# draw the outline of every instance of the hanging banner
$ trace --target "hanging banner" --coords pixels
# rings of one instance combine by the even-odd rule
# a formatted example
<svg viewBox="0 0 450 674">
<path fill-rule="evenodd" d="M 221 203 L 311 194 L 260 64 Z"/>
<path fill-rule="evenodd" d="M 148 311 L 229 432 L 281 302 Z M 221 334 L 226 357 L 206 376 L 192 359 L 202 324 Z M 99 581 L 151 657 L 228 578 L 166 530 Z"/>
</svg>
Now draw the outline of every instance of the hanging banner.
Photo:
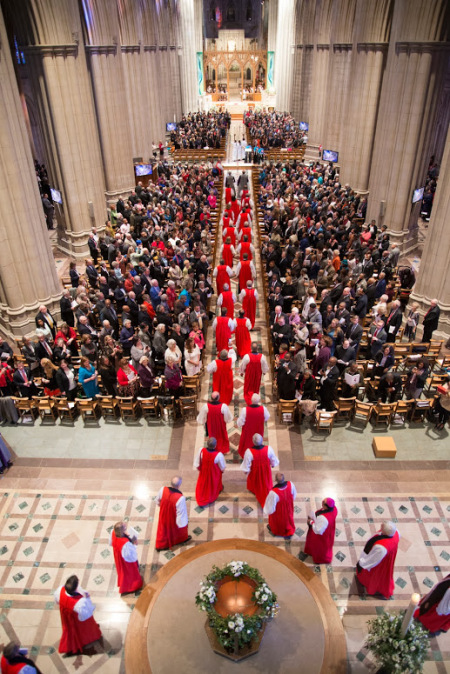
<svg viewBox="0 0 450 674">
<path fill-rule="evenodd" d="M 203 53 L 201 52 L 197 52 L 197 63 L 198 85 L 198 96 L 202 96 L 204 92 L 204 85 L 203 62 Z"/>
<path fill-rule="evenodd" d="M 271 93 L 274 89 L 274 51 L 268 51 L 267 54 L 267 90 Z"/>
</svg>

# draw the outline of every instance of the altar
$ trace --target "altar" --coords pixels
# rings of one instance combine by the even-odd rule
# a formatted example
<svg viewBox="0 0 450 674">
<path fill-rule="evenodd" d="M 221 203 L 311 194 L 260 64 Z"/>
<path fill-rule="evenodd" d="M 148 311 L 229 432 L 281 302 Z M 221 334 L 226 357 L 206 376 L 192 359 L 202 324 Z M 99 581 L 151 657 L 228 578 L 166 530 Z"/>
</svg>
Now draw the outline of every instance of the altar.
<svg viewBox="0 0 450 674">
<path fill-rule="evenodd" d="M 145 587 L 132 613 L 125 643 L 125 665 L 127 674 L 165 674 L 172 671 L 180 671 L 186 674 L 195 673 L 236 674 L 237 667 L 245 667 L 245 674 L 297 674 L 303 672 L 310 674 L 344 674 L 347 667 L 345 637 L 339 614 L 329 593 L 315 573 L 296 558 L 274 545 L 241 539 L 226 539 L 203 544 L 183 552 L 167 563 Z M 240 665 L 220 656 L 212 650 L 205 629 L 205 616 L 195 607 L 195 598 L 201 580 L 215 566 L 223 566 L 232 560 L 241 560 L 258 569 L 278 598 L 279 612 L 275 620 L 268 622 L 258 652 Z"/>
</svg>

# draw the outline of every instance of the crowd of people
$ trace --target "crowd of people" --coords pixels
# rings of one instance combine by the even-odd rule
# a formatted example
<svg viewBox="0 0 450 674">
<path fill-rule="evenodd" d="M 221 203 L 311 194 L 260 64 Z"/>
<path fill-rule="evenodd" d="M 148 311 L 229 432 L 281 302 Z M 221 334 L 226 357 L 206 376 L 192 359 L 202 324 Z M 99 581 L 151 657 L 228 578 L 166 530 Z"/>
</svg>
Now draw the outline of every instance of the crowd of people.
<svg viewBox="0 0 450 674">
<path fill-rule="evenodd" d="M 256 110 L 249 110 L 244 112 L 243 117 L 243 122 L 248 129 L 251 139 L 252 145 L 268 150 L 279 148 L 298 148 L 307 143 L 306 132 L 300 130 L 299 124 L 294 119 L 292 115 L 288 113 L 255 111 Z"/>
<path fill-rule="evenodd" d="M 196 149 L 213 148 L 220 149 L 222 140 L 226 138 L 227 132 L 230 127 L 231 121 L 231 117 L 229 111 L 216 111 L 212 110 L 208 112 L 201 112 L 191 113 L 183 116 L 177 125 L 177 129 L 171 132 L 170 139 L 175 149 Z"/>
</svg>

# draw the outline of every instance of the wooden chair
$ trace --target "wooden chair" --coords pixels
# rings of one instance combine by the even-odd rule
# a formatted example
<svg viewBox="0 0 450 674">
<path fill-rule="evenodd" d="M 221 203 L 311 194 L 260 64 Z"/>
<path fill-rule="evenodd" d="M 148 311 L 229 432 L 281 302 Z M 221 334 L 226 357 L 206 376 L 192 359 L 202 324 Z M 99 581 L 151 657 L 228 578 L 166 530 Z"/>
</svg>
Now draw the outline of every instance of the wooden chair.
<svg viewBox="0 0 450 674">
<path fill-rule="evenodd" d="M 394 417 L 391 424 L 395 427 L 395 425 L 400 425 L 404 426 L 408 417 L 409 417 L 413 408 L 415 404 L 415 399 L 408 400 L 401 400 L 397 401 L 397 405 Z"/>
<path fill-rule="evenodd" d="M 298 403 L 296 399 L 292 400 L 285 400 L 281 399 L 278 401 L 277 410 L 278 418 L 280 423 L 294 423 L 295 421 L 296 412 L 298 408 Z"/>
<path fill-rule="evenodd" d="M 447 374 L 437 374 L 427 378 L 425 386 L 425 390 L 427 394 L 435 395 L 437 391 L 436 390 L 437 387 L 442 385 L 447 379 Z"/>
<path fill-rule="evenodd" d="M 413 423 L 424 422 L 425 418 L 434 405 L 434 399 L 422 399 L 420 400 L 416 400 L 414 405 L 411 411 L 410 420 Z"/>
<path fill-rule="evenodd" d="M 184 420 L 197 417 L 197 396 L 184 396 L 179 398 L 178 400 L 180 412 L 182 419 Z"/>
<path fill-rule="evenodd" d="M 11 396 L 20 418 L 21 418 L 22 424 L 26 423 L 26 419 L 29 419 L 32 425 L 34 425 L 35 420 L 39 415 L 36 400 L 25 398 L 20 398 L 13 396 Z"/>
<path fill-rule="evenodd" d="M 112 420 L 117 421 L 120 416 L 120 411 L 119 407 L 118 400 L 111 395 L 104 396 L 104 395 L 97 394 L 96 399 L 99 403 L 101 412 L 105 422 L 109 419 L 114 419 Z"/>
<path fill-rule="evenodd" d="M 40 397 L 33 396 L 32 400 L 33 399 L 36 403 L 37 409 L 42 423 L 48 421 L 55 424 L 56 420 L 58 416 L 55 406 L 54 400 L 48 396 Z"/>
<path fill-rule="evenodd" d="M 354 408 L 351 420 L 353 424 L 356 421 L 363 421 L 365 426 L 366 426 L 371 416 L 374 405 L 370 403 L 367 403 L 356 400 L 354 404 Z"/>
<path fill-rule="evenodd" d="M 165 395 L 161 396 L 158 396 L 158 401 L 160 408 L 162 412 L 161 417 L 169 420 L 171 416 L 174 420 L 176 415 L 175 404 L 175 400 L 174 396 Z"/>
<path fill-rule="evenodd" d="M 65 398 L 55 398 L 55 407 L 61 423 L 61 425 L 67 422 L 73 425 L 79 414 L 77 402 L 70 402 Z"/>
<path fill-rule="evenodd" d="M 187 376 L 183 375 L 182 379 L 183 381 L 183 385 L 184 393 L 188 396 L 192 394 L 198 396 L 200 393 L 200 379 L 199 375 Z"/>
<path fill-rule="evenodd" d="M 99 419 L 101 415 L 100 407 L 98 401 L 90 398 L 91 399 L 82 399 L 78 401 L 78 407 L 82 418 L 85 425 L 89 423 L 94 423 L 99 427 Z"/>
<path fill-rule="evenodd" d="M 125 422 L 128 420 L 136 421 L 139 417 L 138 413 L 139 411 L 139 403 L 131 397 L 117 397 L 117 402 L 119 407 L 121 419 Z"/>
<path fill-rule="evenodd" d="M 372 414 L 372 421 L 374 426 L 380 422 L 384 423 L 388 426 L 390 425 L 398 403 L 377 403 L 374 407 Z"/>
<path fill-rule="evenodd" d="M 335 418 L 337 414 L 337 411 L 327 412 L 329 411 L 316 410 L 314 420 L 315 429 L 318 431 L 323 430 L 328 430 L 329 435 L 333 427 Z"/>
<path fill-rule="evenodd" d="M 439 366 L 442 370 L 447 370 L 445 369 L 450 368 L 450 356 L 445 356 L 442 358 L 437 359 L 437 362 Z"/>
<path fill-rule="evenodd" d="M 442 348 L 443 342 L 443 340 L 431 340 L 430 343 L 428 350 L 428 354 L 431 355 L 435 355 L 433 356 L 438 357 Z"/>
<path fill-rule="evenodd" d="M 394 356 L 402 356 L 403 358 L 407 356 L 411 353 L 411 345 L 410 343 L 402 344 L 394 343 Z"/>
<path fill-rule="evenodd" d="M 161 410 L 158 401 L 156 397 L 146 398 L 137 398 L 141 411 L 144 418 L 152 417 L 159 418 L 161 415 Z"/>
<path fill-rule="evenodd" d="M 355 403 L 356 397 L 347 398 L 343 398 L 339 397 L 338 400 L 334 401 L 333 402 L 337 412 L 336 421 L 340 418 L 346 418 L 350 419 L 352 417 Z"/>
</svg>

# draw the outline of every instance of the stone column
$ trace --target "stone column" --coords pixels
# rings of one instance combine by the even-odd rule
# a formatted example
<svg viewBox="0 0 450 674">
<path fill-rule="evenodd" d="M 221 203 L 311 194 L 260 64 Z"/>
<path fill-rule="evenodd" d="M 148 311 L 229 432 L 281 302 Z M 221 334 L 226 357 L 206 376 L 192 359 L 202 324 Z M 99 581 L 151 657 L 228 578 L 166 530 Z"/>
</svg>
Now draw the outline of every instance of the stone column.
<svg viewBox="0 0 450 674">
<path fill-rule="evenodd" d="M 278 6 L 276 50 L 275 53 L 275 74 L 276 106 L 279 111 L 289 111 L 290 109 L 293 72 L 294 29 L 295 23 L 295 0 L 283 0 Z"/>
<path fill-rule="evenodd" d="M 35 98 L 45 130 L 45 139 L 51 177 L 55 187 L 61 190 L 63 202 L 61 217 L 58 226 L 58 244 L 62 250 L 77 257 L 83 257 L 87 251 L 87 239 L 92 226 L 102 227 L 106 217 L 104 176 L 93 97 L 82 40 L 82 30 L 78 5 L 68 0 L 8 0 L 7 4 L 15 34 L 26 59 Z"/>
<path fill-rule="evenodd" d="M 20 336 L 35 329 L 34 319 L 40 304 L 46 304 L 51 312 L 59 310 L 59 299 L 61 292 L 47 231 L 34 169 L 29 140 L 22 111 L 18 88 L 3 17 L 0 9 L 0 202 L 3 206 L 2 223 L 0 230 L 0 326 L 9 335 Z"/>
<path fill-rule="evenodd" d="M 184 114 L 198 110 L 196 51 L 197 45 L 195 25 L 195 17 L 194 0 L 184 0 L 179 4 L 178 27 L 178 50 L 181 85 L 182 109 Z"/>
<path fill-rule="evenodd" d="M 450 131 L 447 136 L 443 158 L 426 240 L 421 258 L 419 274 L 410 300 L 420 302 L 422 315 L 428 310 L 430 300 L 437 298 L 441 309 L 438 332 L 434 333 L 433 337 L 450 337 L 450 231 L 448 222 L 450 210 Z"/>
<path fill-rule="evenodd" d="M 277 30 L 278 12 L 278 0 L 269 0 L 268 14 L 268 34 L 267 51 L 276 51 Z"/>
<path fill-rule="evenodd" d="M 444 65 L 448 56 L 448 43 L 441 42 L 446 29 L 445 0 L 431 0 L 425 4 L 420 0 L 395 0 L 386 70 L 383 80 L 369 183 L 370 194 L 366 220 L 376 219 L 379 224 L 387 224 L 392 241 L 400 245 L 404 253 L 413 249 L 417 241 L 417 219 L 420 206 L 412 207 L 412 190 L 423 185 L 430 156 L 432 132 L 445 72 Z"/>
</svg>

